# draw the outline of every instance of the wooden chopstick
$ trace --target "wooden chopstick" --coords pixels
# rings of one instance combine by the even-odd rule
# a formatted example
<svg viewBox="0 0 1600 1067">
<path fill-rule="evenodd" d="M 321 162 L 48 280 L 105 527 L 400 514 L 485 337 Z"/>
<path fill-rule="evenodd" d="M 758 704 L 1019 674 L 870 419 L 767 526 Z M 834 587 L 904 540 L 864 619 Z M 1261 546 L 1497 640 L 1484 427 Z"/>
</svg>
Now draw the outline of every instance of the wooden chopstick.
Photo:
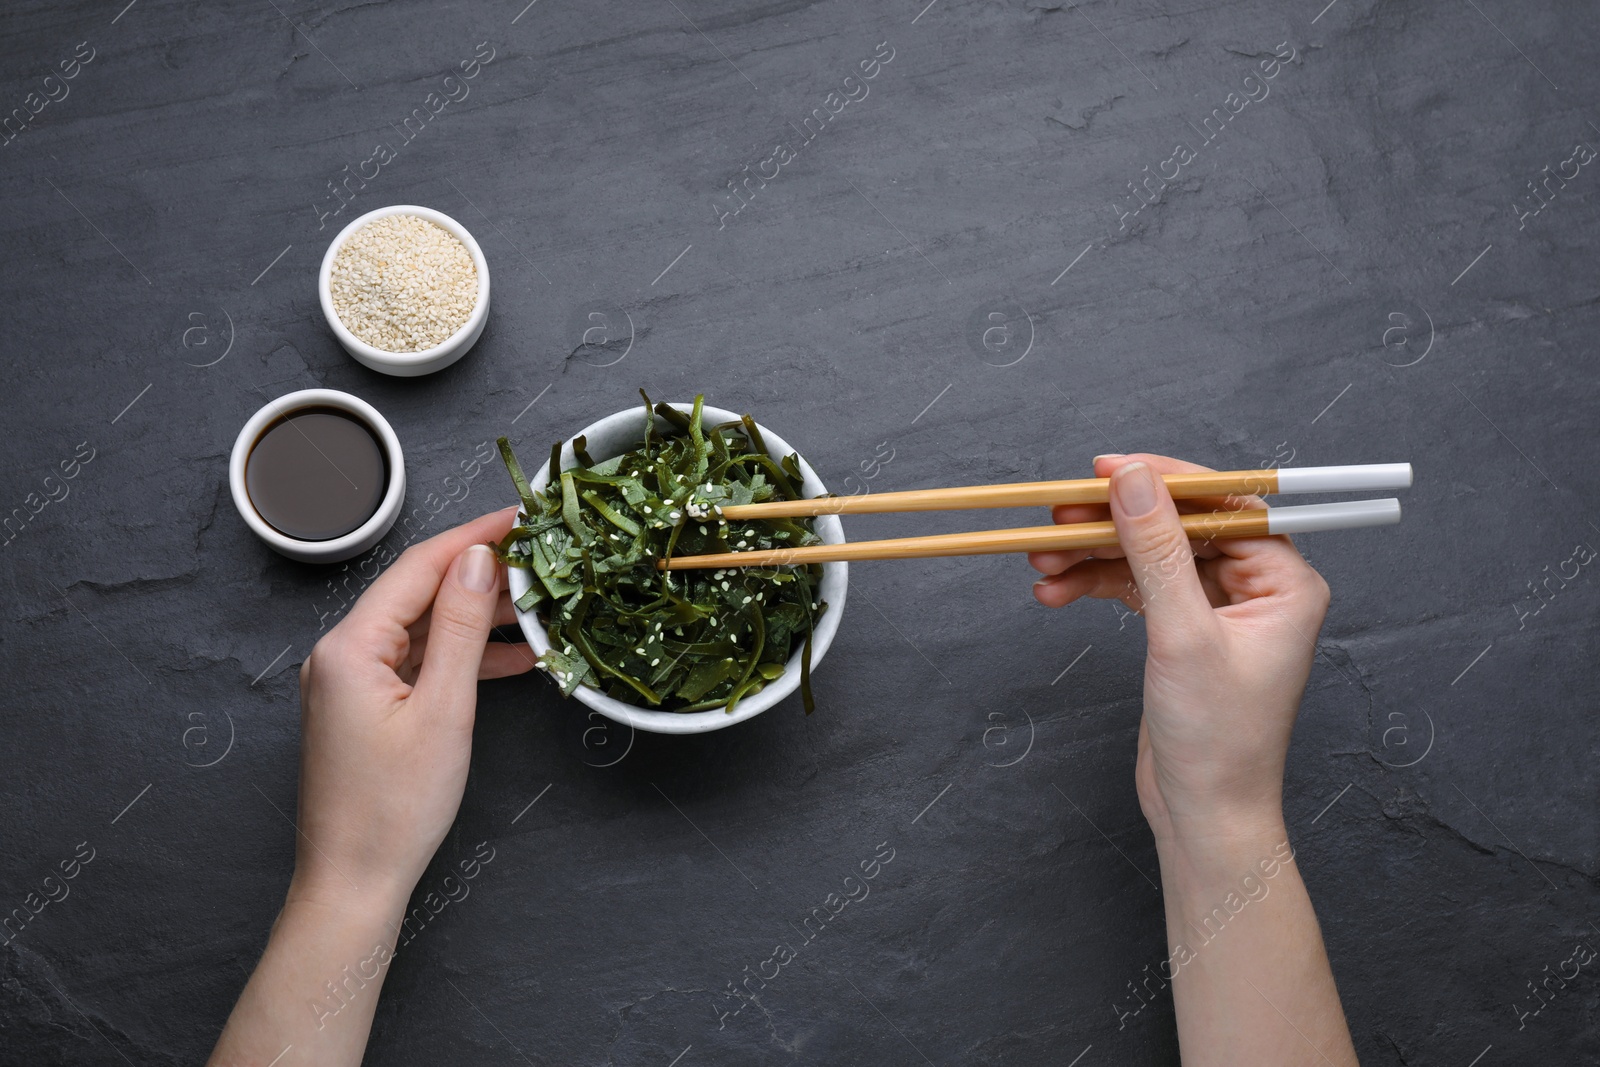
<svg viewBox="0 0 1600 1067">
<path fill-rule="evenodd" d="M 864 560 L 919 558 L 1065 550 L 1104 547 L 1118 544 L 1117 532 L 1111 520 L 1084 523 L 969 532 L 776 549 L 677 557 L 657 562 L 658 569 L 673 570 L 793 565 Z M 1401 510 L 1398 499 L 1384 498 L 1284 507 L 1183 514 L 1179 520 L 1191 541 L 1301 533 L 1394 524 L 1400 522 Z"/>
<path fill-rule="evenodd" d="M 854 496 L 834 496 L 721 507 L 721 516 L 730 519 L 765 519 L 788 517 L 1034 506 L 1079 503 L 1103 503 L 1108 500 L 1109 478 L 1087 478 L 901 491 Z M 1410 464 L 1372 464 L 1343 466 L 1226 471 L 1163 475 L 1163 479 L 1175 500 L 1212 496 L 1269 495 L 1279 493 L 1351 491 L 1403 488 L 1411 484 Z"/>
<path fill-rule="evenodd" d="M 1117 532 L 1111 520 L 1083 523 L 955 533 L 766 550 L 677 557 L 657 563 L 658 569 L 671 570 L 790 565 L 863 560 L 919 558 L 1029 552 L 1104 547 L 1118 544 Z M 1228 512 L 1194 513 L 1181 516 L 1182 523 L 1191 540 L 1208 540 L 1213 538 L 1264 536 L 1268 531 L 1268 508 Z"/>
</svg>

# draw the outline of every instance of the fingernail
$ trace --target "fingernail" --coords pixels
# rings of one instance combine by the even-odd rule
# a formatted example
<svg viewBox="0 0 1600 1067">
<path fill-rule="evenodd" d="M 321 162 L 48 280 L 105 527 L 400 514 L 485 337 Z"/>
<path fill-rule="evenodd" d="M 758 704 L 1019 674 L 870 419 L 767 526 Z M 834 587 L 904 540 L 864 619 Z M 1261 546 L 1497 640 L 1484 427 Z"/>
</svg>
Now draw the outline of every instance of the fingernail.
<svg viewBox="0 0 1600 1067">
<path fill-rule="evenodd" d="M 1112 479 L 1112 490 L 1124 515 L 1130 518 L 1141 517 L 1153 511 L 1156 505 L 1156 493 L 1153 474 L 1148 466 L 1142 463 L 1134 462 L 1118 469 Z"/>
<path fill-rule="evenodd" d="M 493 553 L 486 545 L 478 544 L 470 547 L 462 555 L 458 571 L 458 579 L 463 587 L 471 592 L 486 593 L 493 592 L 498 582 L 498 564 Z"/>
<path fill-rule="evenodd" d="M 1107 458 L 1121 458 L 1126 454 L 1118 453 L 1109 453 L 1095 456 L 1093 462 L 1097 464 L 1100 459 Z"/>
</svg>

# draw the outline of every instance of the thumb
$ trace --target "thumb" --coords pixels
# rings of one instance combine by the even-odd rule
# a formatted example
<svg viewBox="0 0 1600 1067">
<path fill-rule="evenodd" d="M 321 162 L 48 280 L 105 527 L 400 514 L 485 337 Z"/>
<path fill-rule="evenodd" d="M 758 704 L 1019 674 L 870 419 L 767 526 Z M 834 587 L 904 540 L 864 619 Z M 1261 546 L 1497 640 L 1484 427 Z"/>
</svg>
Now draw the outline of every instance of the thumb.
<svg viewBox="0 0 1600 1067">
<path fill-rule="evenodd" d="M 450 566 L 433 603 L 425 656 L 413 691 L 429 701 L 470 706 L 475 703 L 477 678 L 497 602 L 500 581 L 499 564 L 488 546 L 476 543 L 463 551 Z"/>
<path fill-rule="evenodd" d="M 1146 464 L 1133 461 L 1118 468 L 1111 476 L 1110 498 L 1112 517 L 1143 604 L 1149 643 L 1153 647 L 1179 647 L 1210 639 L 1217 624 L 1200 582 L 1186 534 L 1164 481 Z"/>
</svg>

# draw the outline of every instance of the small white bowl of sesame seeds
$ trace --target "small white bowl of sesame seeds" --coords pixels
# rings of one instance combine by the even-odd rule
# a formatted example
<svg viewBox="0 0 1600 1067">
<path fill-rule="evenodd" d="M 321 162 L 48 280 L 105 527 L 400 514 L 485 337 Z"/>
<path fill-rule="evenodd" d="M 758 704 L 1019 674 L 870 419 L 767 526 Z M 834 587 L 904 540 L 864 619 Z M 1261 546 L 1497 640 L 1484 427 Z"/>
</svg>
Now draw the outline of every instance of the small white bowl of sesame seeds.
<svg viewBox="0 0 1600 1067">
<path fill-rule="evenodd" d="M 391 205 L 357 217 L 335 236 L 325 255 L 319 273 L 319 296 L 324 317 L 341 345 L 357 360 L 373 370 L 396 376 L 421 376 L 450 366 L 471 348 L 484 330 L 490 302 L 490 279 L 487 262 L 478 243 L 461 223 L 439 211 L 415 205 Z"/>
</svg>

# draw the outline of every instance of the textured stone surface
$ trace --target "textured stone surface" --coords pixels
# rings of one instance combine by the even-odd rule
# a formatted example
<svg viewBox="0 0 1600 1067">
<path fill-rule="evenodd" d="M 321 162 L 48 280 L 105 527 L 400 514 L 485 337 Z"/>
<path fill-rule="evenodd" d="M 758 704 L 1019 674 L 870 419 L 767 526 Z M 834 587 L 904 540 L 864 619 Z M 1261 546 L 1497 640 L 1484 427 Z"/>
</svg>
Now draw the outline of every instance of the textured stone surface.
<svg viewBox="0 0 1600 1067">
<path fill-rule="evenodd" d="M 1595 527 L 1596 168 L 1585 165 L 1535 217 L 1526 184 L 1599 140 L 1592 5 L 1244 1 L 1196 6 L 1092 2 L 734 3 L 200 3 L 12 4 L 0 22 L 0 107 L 21 107 L 82 41 L 94 56 L 0 153 L 6 354 L 0 508 L 42 507 L 0 551 L 5 758 L 0 906 L 18 908 L 85 841 L 94 859 L 0 953 L 0 1061 L 33 1064 L 194 1063 L 208 1050 L 261 945 L 290 872 L 297 746 L 296 668 L 359 576 L 280 560 L 249 535 L 227 498 L 226 458 L 237 428 L 269 396 L 317 384 L 354 391 L 384 410 L 406 446 L 416 526 L 428 534 L 512 500 L 498 469 L 455 482 L 482 443 L 509 430 L 528 452 L 649 392 L 749 410 L 791 439 L 835 487 L 874 468 L 873 490 L 1081 474 L 1095 452 L 1157 449 L 1222 467 L 1411 459 L 1419 471 L 1403 527 L 1303 539 L 1336 592 L 1288 766 L 1286 811 L 1365 1064 L 1594 1062 L 1600 984 L 1586 971 L 1535 1016 L 1527 985 L 1596 931 L 1595 573 L 1583 566 L 1540 611 L 1528 584 L 1564 570 Z M 488 839 L 496 857 L 394 964 L 369 1061 L 571 1064 L 1173 1063 L 1177 1053 L 1168 996 L 1133 1015 L 1128 983 L 1164 955 L 1155 855 L 1131 788 L 1143 637 L 1108 604 L 1040 609 L 1021 559 L 862 564 L 810 719 L 793 700 L 739 728 L 696 739 L 607 734 L 536 678 L 484 685 L 467 800 L 425 890 Z M 314 273 L 334 229 L 360 210 L 409 201 L 454 214 L 483 242 L 497 286 L 488 331 L 467 359 L 430 379 L 384 379 L 344 356 L 319 318 Z M 740 1014 L 722 997 L 886 842 L 893 862 Z M 795 130 L 883 41 L 893 57 L 809 145 Z M 1280 46 L 1295 57 L 1204 146 L 1199 127 Z M 783 139 L 798 152 L 736 215 L 724 185 Z M 327 186 L 382 143 L 395 153 L 340 216 Z M 1160 172 L 1181 140 L 1196 156 L 1136 217 L 1129 183 Z M 480 46 L 494 57 L 447 103 L 444 77 Z M 923 528 L 912 519 L 849 522 L 855 538 Z M 442 106 L 407 143 L 401 123 L 437 91 Z M 592 324 L 610 324 L 610 347 L 581 347 Z M 70 482 L 43 479 L 92 449 Z"/>
</svg>

